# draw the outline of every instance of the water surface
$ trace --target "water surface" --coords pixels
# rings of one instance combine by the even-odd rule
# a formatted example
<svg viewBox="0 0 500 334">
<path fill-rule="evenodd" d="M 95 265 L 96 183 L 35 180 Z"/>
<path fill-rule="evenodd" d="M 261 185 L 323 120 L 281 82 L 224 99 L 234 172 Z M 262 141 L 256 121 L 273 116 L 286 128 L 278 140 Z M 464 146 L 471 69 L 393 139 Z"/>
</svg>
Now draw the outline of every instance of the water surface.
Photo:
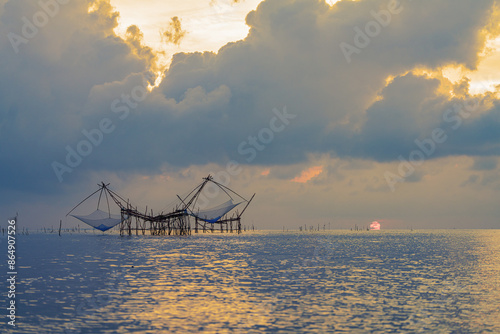
<svg viewBox="0 0 500 334">
<path fill-rule="evenodd" d="M 500 230 L 431 230 L 425 231 L 339 231 L 287 233 L 259 232 L 236 234 L 199 234 L 186 237 L 143 236 L 123 237 L 106 234 L 34 234 L 18 236 L 17 328 L 12 332 L 4 321 L 1 332 L 30 333 L 267 333 L 500 333 Z M 1 261 L 0 270 L 6 274 L 6 261 Z M 2 236 L 0 247 L 6 249 L 6 237 Z M 6 307 L 8 298 L 4 297 L 2 310 Z"/>
</svg>

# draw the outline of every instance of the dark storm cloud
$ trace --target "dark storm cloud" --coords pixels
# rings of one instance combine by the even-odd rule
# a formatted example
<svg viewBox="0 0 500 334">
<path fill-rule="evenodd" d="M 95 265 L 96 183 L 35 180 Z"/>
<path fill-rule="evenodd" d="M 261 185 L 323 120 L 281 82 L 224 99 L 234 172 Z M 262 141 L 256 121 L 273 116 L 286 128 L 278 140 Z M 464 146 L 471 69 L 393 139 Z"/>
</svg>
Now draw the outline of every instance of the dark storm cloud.
<svg viewBox="0 0 500 334">
<path fill-rule="evenodd" d="M 58 166 L 65 182 L 70 182 L 88 171 L 155 171 L 165 163 L 180 166 L 212 162 L 221 163 L 231 158 L 246 164 L 248 156 L 237 148 L 251 136 L 257 137 L 263 128 L 268 128 L 275 108 L 295 116 L 251 162 L 257 164 L 288 164 L 307 160 L 308 153 L 329 153 L 346 157 L 359 157 L 382 161 L 394 160 L 415 148 L 415 139 L 424 139 L 437 127 L 455 124 L 443 120 L 443 113 L 464 98 L 448 96 L 440 92 L 441 81 L 406 72 L 423 67 L 434 69 L 450 63 L 475 68 L 485 41 L 485 34 L 480 31 L 488 23 L 494 1 L 403 1 L 395 5 L 390 1 L 342 1 L 331 7 L 322 1 L 304 0 L 272 0 L 264 2 L 246 17 L 251 32 L 244 40 L 228 44 L 216 53 L 176 54 L 161 85 L 148 93 L 145 87 L 154 80 L 155 54 L 144 43 L 137 27 L 129 27 L 125 41 L 113 33 L 118 18 L 107 1 L 97 1 L 93 12 L 88 12 L 90 1 L 73 1 L 60 6 L 58 13 L 26 43 L 20 42 L 16 53 L 11 40 L 4 38 L 0 46 L 3 61 L 0 65 L 1 175 L 18 175 L 22 182 L 8 176 L 2 183 L 7 188 L 28 188 L 46 191 L 59 183 L 54 170 L 54 161 L 65 167 Z M 431 157 L 452 154 L 498 154 L 498 111 L 495 107 L 467 120 Z M 12 32 L 22 36 L 23 15 L 32 21 L 33 14 L 41 10 L 36 1 L 2 1 L 1 32 L 3 37 Z M 379 17 L 379 33 L 369 37 L 369 44 L 356 46 L 356 31 L 362 31 Z M 73 151 L 92 152 L 68 164 L 68 148 Z M 347 62 L 341 43 L 349 44 L 358 49 Z M 173 43 L 180 42 L 182 29 L 179 20 L 172 32 Z M 84 141 L 90 142 L 91 148 L 80 145 Z M 395 77 L 388 85 L 387 77 Z"/>
</svg>

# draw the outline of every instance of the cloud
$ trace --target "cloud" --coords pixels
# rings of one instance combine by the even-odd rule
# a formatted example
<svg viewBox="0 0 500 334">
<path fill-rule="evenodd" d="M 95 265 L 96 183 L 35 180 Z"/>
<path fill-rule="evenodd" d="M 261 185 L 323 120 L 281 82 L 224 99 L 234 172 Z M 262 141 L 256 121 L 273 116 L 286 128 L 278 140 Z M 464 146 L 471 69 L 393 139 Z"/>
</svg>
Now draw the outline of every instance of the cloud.
<svg viewBox="0 0 500 334">
<path fill-rule="evenodd" d="M 82 131 L 96 130 L 103 119 L 109 119 L 114 127 L 80 164 L 64 176 L 64 182 L 75 182 L 92 171 L 112 171 L 127 173 L 157 172 L 166 164 L 177 167 L 215 163 L 223 164 L 231 159 L 245 163 L 238 151 L 238 144 L 270 125 L 274 108 L 284 108 L 297 117 L 283 131 L 275 133 L 272 142 L 263 149 L 251 163 L 258 165 L 293 165 L 307 162 L 310 153 L 376 161 L 393 161 L 415 149 L 415 139 L 425 140 L 436 127 L 446 127 L 449 139 L 439 147 L 431 158 L 453 155 L 499 155 L 499 102 L 492 97 L 454 131 L 448 130 L 456 123 L 443 121 L 443 113 L 457 104 L 463 104 L 469 99 L 463 87 L 450 94 L 451 84 L 437 74 L 443 66 L 452 64 L 475 69 L 488 36 L 496 33 L 489 22 L 495 1 L 486 0 L 479 3 L 462 0 L 403 2 L 399 15 L 391 15 L 391 22 L 347 63 L 339 44 L 354 43 L 356 28 L 365 29 L 366 24 L 374 20 L 372 13 L 388 9 L 388 1 L 342 1 L 330 6 L 323 1 L 303 0 L 269 0 L 263 2 L 245 18 L 251 30 L 244 40 L 229 43 L 216 52 L 179 53 L 174 56 L 161 84 L 138 99 L 133 100 L 133 92 L 139 92 L 145 79 L 151 83 L 157 70 L 155 52 L 145 45 L 141 32 L 136 26 L 129 26 L 125 40 L 114 34 L 118 16 L 108 1 L 90 1 L 68 2 L 28 43 L 19 45 L 19 52 L 15 53 L 9 39 L 0 41 L 0 51 L 4 60 L 0 66 L 0 140 L 0 160 L 2 175 L 19 175 L 22 182 L 9 177 L 3 180 L 6 189 L 24 189 L 34 191 L 50 191 L 58 182 L 51 165 L 54 161 L 65 163 L 68 146 L 74 150 L 86 138 Z M 10 32 L 22 34 L 23 16 L 30 18 L 40 10 L 38 2 L 13 0 L 5 2 L 0 19 L 0 31 L 3 37 Z M 179 44 L 185 34 L 178 17 L 173 17 L 164 35 L 170 43 Z"/>
<path fill-rule="evenodd" d="M 113 30 L 117 23 L 118 14 L 114 12 L 107 1 L 72 1 L 59 7 L 58 12 L 25 43 L 19 45 L 17 54 L 8 39 L 1 39 L 0 46 L 3 61 L 0 65 L 0 126 L 2 175 L 19 175 L 19 178 L 3 178 L 4 189 L 41 189 L 46 192 L 54 189 L 50 162 L 64 154 L 64 147 L 78 139 L 83 129 L 89 127 L 102 117 L 99 111 L 86 108 L 90 91 L 97 86 L 122 81 L 135 74 L 148 71 L 151 64 L 149 56 L 141 56 L 132 51 L 132 46 L 115 35 Z M 0 19 L 0 32 L 3 37 L 10 32 L 23 35 L 24 17 L 29 20 L 42 11 L 37 1 L 7 1 L 3 7 L 3 13 Z M 94 4 L 94 11 L 88 12 L 89 4 Z"/>
<path fill-rule="evenodd" d="M 300 175 L 296 177 L 291 180 L 292 182 L 301 183 L 306 183 L 312 179 L 316 177 L 323 172 L 323 166 L 313 166 L 308 169 L 303 171 Z"/>
<path fill-rule="evenodd" d="M 148 61 L 146 67 L 154 71 L 157 70 L 157 56 L 154 52 L 150 47 L 144 45 L 144 35 L 136 25 L 132 25 L 127 28 L 126 35 L 126 42 L 133 48 L 133 52 L 139 57 Z"/>
<path fill-rule="evenodd" d="M 167 43 L 171 43 L 177 45 L 179 45 L 185 36 L 187 32 L 187 31 L 183 30 L 181 25 L 181 21 L 177 16 L 173 16 L 166 29 L 161 31 L 162 41 L 166 42 Z"/>
<path fill-rule="evenodd" d="M 477 184 L 480 179 L 480 176 L 476 174 L 471 174 L 468 179 L 462 182 L 461 185 L 463 187 L 469 186 L 475 184 Z"/>
<path fill-rule="evenodd" d="M 228 3 L 231 5 L 237 4 L 245 1 L 243 0 L 224 0 L 223 3 L 223 4 Z M 210 6 L 215 6 L 219 4 L 220 0 L 210 0 Z"/>
<path fill-rule="evenodd" d="M 478 171 L 487 171 L 494 170 L 496 169 L 498 165 L 498 161 L 496 157 L 478 157 L 474 159 L 474 164 L 471 168 L 471 170 Z"/>
</svg>

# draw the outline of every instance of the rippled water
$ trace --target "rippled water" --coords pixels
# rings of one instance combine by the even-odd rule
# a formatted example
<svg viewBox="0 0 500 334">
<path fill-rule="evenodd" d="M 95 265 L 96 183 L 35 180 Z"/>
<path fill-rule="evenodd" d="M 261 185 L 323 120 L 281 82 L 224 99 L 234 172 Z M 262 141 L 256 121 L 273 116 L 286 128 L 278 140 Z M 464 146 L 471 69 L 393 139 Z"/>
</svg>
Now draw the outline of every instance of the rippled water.
<svg viewBox="0 0 500 334">
<path fill-rule="evenodd" d="M 115 235 L 69 234 L 59 237 L 53 234 L 18 235 L 18 313 L 16 333 L 260 333 L 264 332 L 285 333 L 500 333 L 500 230 L 453 230 L 449 231 L 380 231 L 362 232 L 340 231 L 297 233 L 257 232 L 240 234 L 200 234 L 187 237 L 120 237 Z M 9 331 L 5 320 L 0 326 L 2 332 Z M 6 261 L 1 261 L 0 270 L 7 272 Z M 0 248 L 6 249 L 5 235 L 0 242 Z M 5 284 L 4 303 L 5 311 L 7 286 Z"/>
</svg>

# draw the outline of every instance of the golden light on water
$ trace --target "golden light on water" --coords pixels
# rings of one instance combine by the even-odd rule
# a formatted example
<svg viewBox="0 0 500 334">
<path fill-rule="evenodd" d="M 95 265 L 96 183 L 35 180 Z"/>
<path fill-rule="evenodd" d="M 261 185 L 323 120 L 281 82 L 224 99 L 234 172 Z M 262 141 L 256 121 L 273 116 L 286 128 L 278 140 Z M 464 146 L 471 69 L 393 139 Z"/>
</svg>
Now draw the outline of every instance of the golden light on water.
<svg viewBox="0 0 500 334">
<path fill-rule="evenodd" d="M 317 333 L 346 332 L 366 332 L 365 329 L 409 333 L 418 332 L 425 323 L 426 328 L 442 328 L 441 333 L 465 328 L 477 333 L 486 327 L 497 333 L 500 325 L 496 312 L 499 305 L 499 232 L 492 230 L 468 230 L 386 231 L 382 233 L 354 233 L 350 231 L 333 230 L 313 233 L 252 232 L 241 234 L 200 233 L 187 238 L 171 238 L 148 236 L 121 238 L 115 236 L 34 234 L 20 240 L 36 249 L 24 262 L 24 282 L 27 292 L 19 297 L 24 304 L 23 333 L 40 333 L 40 319 L 47 321 L 42 325 L 45 332 L 61 333 L 67 328 L 70 332 L 115 333 L 141 332 L 162 333 L 234 333 L 291 332 Z M 61 255 L 61 249 L 71 249 L 70 253 Z"/>
</svg>

